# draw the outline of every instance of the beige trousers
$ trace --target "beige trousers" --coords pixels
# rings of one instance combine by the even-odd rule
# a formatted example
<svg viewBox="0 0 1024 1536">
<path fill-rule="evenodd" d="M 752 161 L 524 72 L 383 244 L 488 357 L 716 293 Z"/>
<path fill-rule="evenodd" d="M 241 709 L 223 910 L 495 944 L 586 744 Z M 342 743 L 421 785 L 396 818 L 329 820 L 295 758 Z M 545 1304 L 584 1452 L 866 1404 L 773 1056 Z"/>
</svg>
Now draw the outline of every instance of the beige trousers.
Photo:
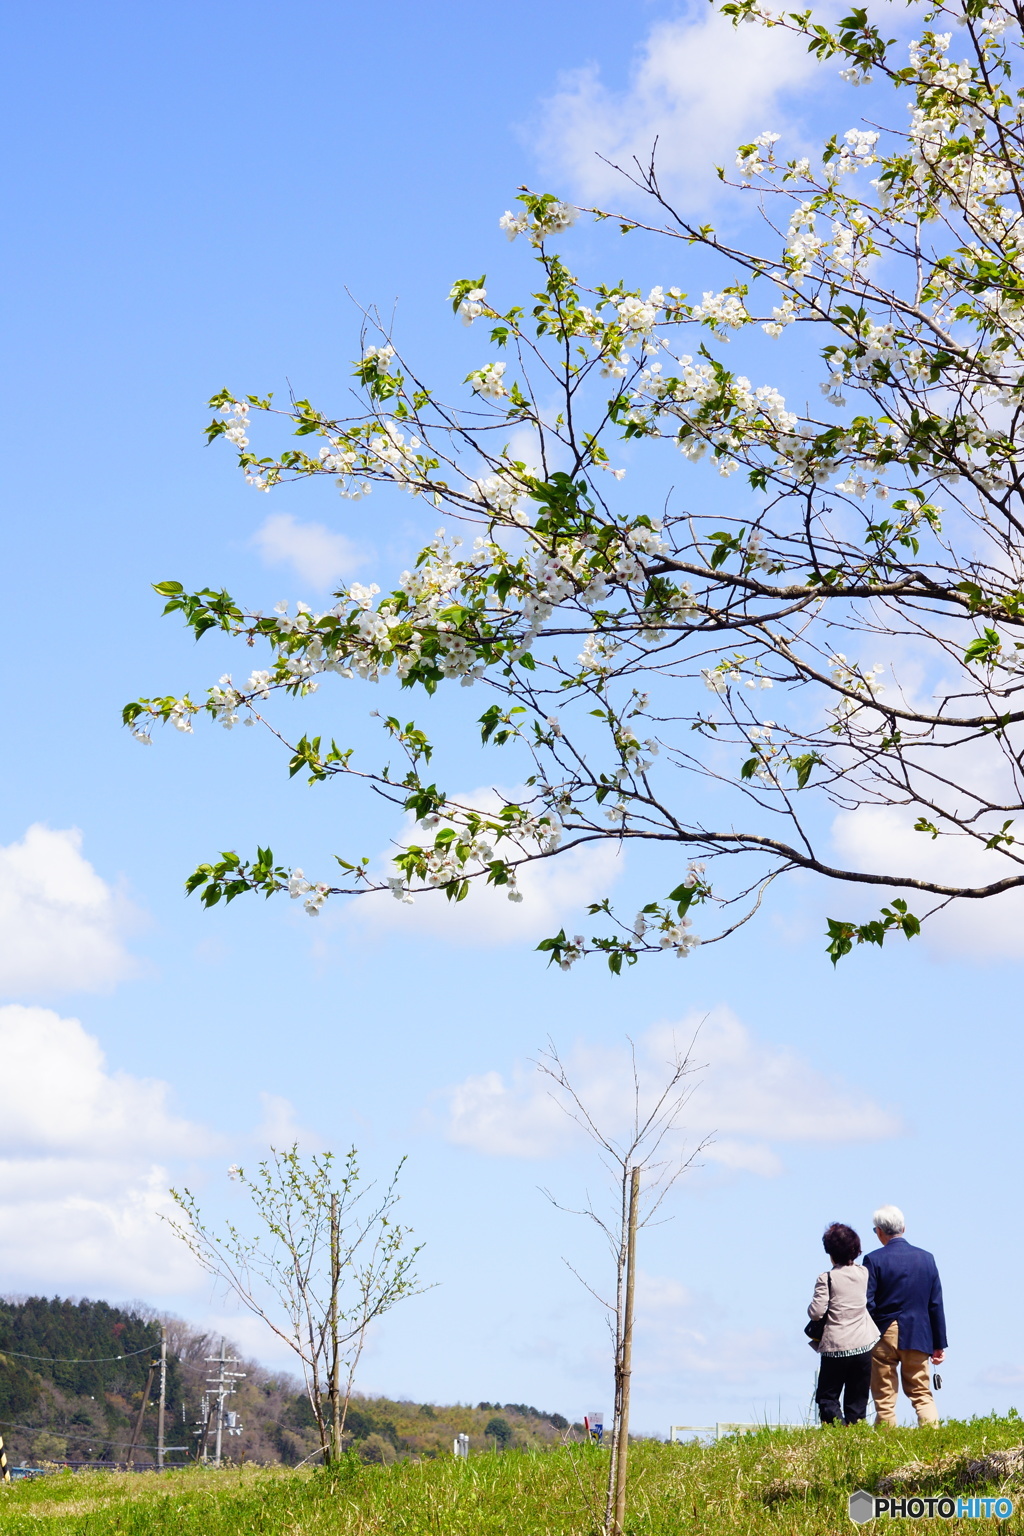
<svg viewBox="0 0 1024 1536">
<path fill-rule="evenodd" d="M 938 1423 L 938 1415 L 931 1389 L 929 1369 L 930 1355 L 924 1352 L 898 1349 L 898 1323 L 893 1322 L 876 1345 L 872 1353 L 871 1390 L 876 1412 L 876 1424 L 897 1425 L 896 1410 L 898 1395 L 898 1373 L 901 1378 L 903 1390 L 916 1411 L 919 1425 Z"/>
</svg>

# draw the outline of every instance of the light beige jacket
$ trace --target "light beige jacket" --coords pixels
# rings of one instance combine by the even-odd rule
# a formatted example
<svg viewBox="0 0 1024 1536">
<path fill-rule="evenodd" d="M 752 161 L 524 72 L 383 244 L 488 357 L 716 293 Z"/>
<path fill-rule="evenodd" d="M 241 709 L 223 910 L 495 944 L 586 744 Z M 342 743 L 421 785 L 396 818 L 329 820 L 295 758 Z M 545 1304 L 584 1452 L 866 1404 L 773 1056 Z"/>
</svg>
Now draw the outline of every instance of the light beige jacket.
<svg viewBox="0 0 1024 1536">
<path fill-rule="evenodd" d="M 836 1266 L 818 1276 L 808 1314 L 813 1321 L 827 1316 L 823 1337 L 814 1347 L 822 1354 L 841 1354 L 857 1352 L 873 1347 L 880 1337 L 879 1332 L 866 1309 L 868 1271 L 860 1264 Z M 831 1279 L 831 1303 L 829 1293 L 829 1275 Z"/>
</svg>

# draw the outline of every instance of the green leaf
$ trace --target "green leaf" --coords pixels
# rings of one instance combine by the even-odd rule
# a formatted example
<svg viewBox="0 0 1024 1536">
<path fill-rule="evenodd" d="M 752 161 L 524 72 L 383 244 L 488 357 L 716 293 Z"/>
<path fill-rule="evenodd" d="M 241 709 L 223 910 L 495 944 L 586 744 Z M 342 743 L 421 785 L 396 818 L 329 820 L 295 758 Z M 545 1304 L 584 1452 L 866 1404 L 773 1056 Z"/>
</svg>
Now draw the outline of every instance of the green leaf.
<svg viewBox="0 0 1024 1536">
<path fill-rule="evenodd" d="M 921 930 L 921 922 L 915 915 L 909 912 L 906 901 L 901 898 L 895 898 L 891 907 L 883 907 L 879 918 L 860 925 L 828 919 L 828 936 L 830 941 L 826 949 L 835 967 L 841 957 L 849 953 L 854 943 L 872 943 L 882 948 L 886 933 L 895 930 L 902 931 L 907 939 L 917 936 Z"/>
<path fill-rule="evenodd" d="M 802 790 L 808 783 L 813 767 L 824 761 L 815 751 L 789 758 L 788 766 L 796 773 L 798 789 Z"/>
<path fill-rule="evenodd" d="M 974 640 L 966 649 L 964 655 L 964 663 L 979 662 L 993 666 L 1002 647 L 1002 643 L 999 634 L 995 631 L 986 627 L 982 635 Z"/>
<path fill-rule="evenodd" d="M 839 959 L 851 952 L 854 937 L 856 930 L 853 924 L 828 919 L 828 936 L 830 940 L 827 950 L 834 967 L 838 964 Z"/>
<path fill-rule="evenodd" d="M 697 885 L 687 885 L 683 883 L 676 887 L 668 896 L 668 900 L 677 904 L 677 910 L 680 917 L 684 915 L 697 896 L 701 894 Z M 646 908 L 645 911 L 657 909 L 655 908 Z"/>
<path fill-rule="evenodd" d="M 1009 833 L 1009 829 L 1013 824 L 1013 820 L 1009 819 L 1003 822 L 1001 830 L 988 839 L 985 844 L 986 849 L 993 850 L 998 848 L 1002 845 L 1009 846 L 1015 842 L 1015 836 Z"/>
</svg>

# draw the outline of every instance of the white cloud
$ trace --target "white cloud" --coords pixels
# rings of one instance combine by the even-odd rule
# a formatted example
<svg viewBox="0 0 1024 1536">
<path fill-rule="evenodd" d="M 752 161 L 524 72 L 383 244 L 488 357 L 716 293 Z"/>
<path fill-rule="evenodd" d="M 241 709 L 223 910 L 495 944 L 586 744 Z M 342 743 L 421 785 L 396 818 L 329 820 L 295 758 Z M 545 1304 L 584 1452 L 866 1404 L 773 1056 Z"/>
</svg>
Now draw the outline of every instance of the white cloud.
<svg viewBox="0 0 1024 1536">
<path fill-rule="evenodd" d="M 0 1126 L 0 1237 L 5 1291 L 119 1297 L 143 1295 L 191 1312 L 204 1310 L 221 1295 L 163 1218 L 179 1214 L 168 1188 L 205 1182 L 212 1163 L 221 1173 L 208 1197 L 215 1216 L 218 1198 L 240 1194 L 227 1187 L 226 1168 L 230 1159 L 246 1162 L 245 1150 L 264 1157 L 270 1142 L 282 1147 L 299 1138 L 304 1151 L 316 1150 L 319 1140 L 296 1125 L 290 1102 L 272 1093 L 261 1094 L 263 1117 L 253 1131 L 227 1139 L 174 1111 L 167 1082 L 111 1069 L 98 1042 L 77 1020 L 40 1006 L 0 1005 L 0 1054 L 6 1087 Z M 226 1329 L 263 1356 L 268 1342 L 239 1316 Z"/>
<path fill-rule="evenodd" d="M 550 1095 L 535 1070 L 517 1067 L 509 1083 L 496 1071 L 470 1076 L 448 1091 L 446 1136 L 449 1141 L 492 1155 L 535 1157 L 549 1155 L 571 1139 L 571 1129 L 564 1112 Z"/>
<path fill-rule="evenodd" d="M 713 1009 L 698 1036 L 694 1057 L 708 1064 L 694 1108 L 722 1136 L 756 1137 L 765 1142 L 833 1141 L 846 1142 L 882 1140 L 900 1133 L 900 1120 L 861 1091 L 824 1074 L 790 1048 L 759 1042 L 727 1007 Z M 649 1053 L 659 1048 L 663 1059 L 669 1054 L 671 1028 L 662 1024 L 647 1036 Z M 693 1015 L 673 1033 L 686 1040 L 697 1021 Z"/>
<path fill-rule="evenodd" d="M 966 839 L 932 836 L 912 830 L 917 814 L 914 809 L 868 806 L 836 816 L 831 833 L 838 854 L 851 868 L 933 880 L 948 885 L 983 885 L 1022 872 L 1021 867 L 996 850 L 987 850 Z M 1024 956 L 1024 889 L 992 898 L 957 901 L 927 922 L 915 944 L 923 943 L 935 957 L 960 956 L 977 959 L 1012 959 Z M 839 919 L 872 916 L 894 896 L 901 896 L 918 916 L 931 909 L 940 899 L 910 890 L 881 887 L 864 888 L 846 885 L 840 893 L 833 886 L 829 892 L 828 915 Z"/>
<path fill-rule="evenodd" d="M 593 64 L 564 77 L 561 89 L 547 101 L 535 133 L 536 149 L 553 171 L 568 175 L 578 196 L 591 199 L 626 194 L 625 180 L 598 157 L 628 166 L 634 155 L 645 165 L 657 137 L 660 179 L 675 194 L 706 195 L 719 185 L 712 169 L 717 163 L 732 168 L 736 145 L 765 130 L 786 131 L 782 104 L 786 93 L 805 86 L 819 69 L 803 43 L 780 28 L 768 31 L 757 25 L 734 27 L 710 7 L 691 18 L 657 22 L 638 52 L 626 91 L 609 90 Z M 798 145 L 782 143 L 780 150 L 796 154 Z"/>
<path fill-rule="evenodd" d="M 56 830 L 37 823 L 29 828 L 22 840 L 0 848 L 0 930 L 4 935 L 0 953 L 0 994 L 12 996 L 73 990 L 94 991 L 107 989 L 131 973 L 135 965 L 121 942 L 121 933 L 132 913 L 127 903 L 110 888 L 81 854 L 82 834 L 76 829 Z"/>
<path fill-rule="evenodd" d="M 690 1146 L 712 1133 L 716 1138 L 701 1156 L 729 1168 L 771 1177 L 783 1168 L 773 1144 L 783 1142 L 859 1142 L 880 1140 L 900 1134 L 900 1120 L 861 1091 L 825 1075 L 790 1049 L 762 1043 L 726 1008 L 717 1008 L 703 1022 L 693 1054 L 695 1062 L 707 1062 L 685 1115 Z M 546 1157 L 576 1143 L 582 1134 L 550 1094 L 550 1080 L 538 1071 L 519 1066 L 507 1081 L 496 1071 L 471 1076 L 448 1090 L 445 1134 L 449 1141 L 492 1155 Z M 615 1133 L 629 1121 L 632 1111 L 632 1069 L 626 1050 L 577 1044 L 565 1057 L 568 1074 L 598 1125 Z M 651 1100 L 665 1079 L 664 1063 L 692 1038 L 700 1020 L 693 1015 L 677 1025 L 660 1025 L 647 1031 L 638 1043 L 637 1062 L 643 1096 Z"/>
<path fill-rule="evenodd" d="M 322 1140 L 318 1134 L 303 1127 L 297 1120 L 295 1107 L 288 1098 L 262 1090 L 259 1095 L 263 1113 L 259 1124 L 249 1139 L 260 1148 L 261 1157 L 268 1148 L 284 1150 L 298 1142 L 304 1154 L 323 1150 Z"/>
<path fill-rule="evenodd" d="M 701 1379 L 709 1377 L 720 1383 L 752 1385 L 764 1372 L 787 1378 L 794 1365 L 794 1343 L 770 1328 L 739 1330 L 723 1326 L 717 1309 L 710 1297 L 697 1295 L 671 1278 L 637 1271 L 635 1374 L 648 1393 L 655 1383 L 667 1377 L 677 1384 L 689 1376 L 687 1396 L 696 1390 L 707 1396 Z"/>
<path fill-rule="evenodd" d="M 702 1156 L 732 1171 L 753 1173 L 761 1177 L 775 1177 L 783 1171 L 782 1159 L 769 1147 L 762 1143 L 749 1143 L 732 1138 L 724 1138 L 716 1136 L 713 1143 L 706 1148 Z"/>
<path fill-rule="evenodd" d="M 0 1059 L 9 1085 L 17 1084 L 17 1091 L 5 1095 L 4 1113 L 0 1120 L 0 1155 L 21 1152 L 97 1157 L 131 1155 L 140 1151 L 181 1154 L 194 1150 L 195 1129 L 167 1109 L 167 1083 L 108 1072 L 99 1044 L 76 1019 L 63 1018 L 50 1009 L 12 1005 L 0 1008 Z"/>
<path fill-rule="evenodd" d="M 209 1133 L 176 1115 L 167 1104 L 167 1084 L 108 1070 L 98 1042 L 75 1020 L 43 1008 L 8 1005 L 0 1009 L 0 1055 L 8 1085 L 0 1127 L 0 1244 L 4 1253 L 5 1286 L 11 1289 L 59 1289 L 78 1294 L 99 1290 L 115 1294 L 193 1287 L 199 1277 L 190 1258 L 159 1215 L 169 1210 L 167 1159 L 195 1158 L 213 1149 L 215 1142 Z"/>
<path fill-rule="evenodd" d="M 328 590 L 356 571 L 364 563 L 365 557 L 355 544 L 343 534 L 332 530 L 320 523 L 298 523 L 290 514 L 269 514 L 252 539 L 266 566 L 289 564 L 302 581 L 319 590 Z"/>
<path fill-rule="evenodd" d="M 608 895 L 622 872 L 624 861 L 613 843 L 586 844 L 524 867 L 517 878 L 523 902 L 510 902 L 504 888 L 473 881 L 468 896 L 459 903 L 449 902 L 441 891 L 417 895 L 412 905 L 397 901 L 386 891 L 360 898 L 344 909 L 344 921 L 361 932 L 435 938 L 457 945 L 479 947 L 529 943 L 552 934 L 563 925 L 578 924 L 587 904 Z M 481 788 L 450 796 L 453 800 L 491 815 L 501 804 L 518 798 L 515 790 L 500 793 L 493 788 Z M 396 842 L 403 846 L 414 839 L 413 822 L 410 816 Z M 392 867 L 380 860 L 381 873 L 392 873 Z"/>
</svg>

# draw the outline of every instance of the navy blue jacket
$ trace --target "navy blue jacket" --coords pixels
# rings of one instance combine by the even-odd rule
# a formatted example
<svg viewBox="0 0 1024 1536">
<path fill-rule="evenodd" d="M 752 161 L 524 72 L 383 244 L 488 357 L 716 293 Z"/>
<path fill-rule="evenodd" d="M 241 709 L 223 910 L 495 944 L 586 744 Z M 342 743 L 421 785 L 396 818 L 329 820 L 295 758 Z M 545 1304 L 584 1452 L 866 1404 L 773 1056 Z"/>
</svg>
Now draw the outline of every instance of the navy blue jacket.
<svg viewBox="0 0 1024 1536">
<path fill-rule="evenodd" d="M 947 1347 L 942 1291 L 935 1260 L 929 1252 L 911 1245 L 902 1237 L 893 1237 L 888 1244 L 866 1255 L 863 1262 L 869 1273 L 866 1300 L 867 1309 L 882 1335 L 894 1320 L 899 1323 L 898 1348 L 932 1353 Z"/>
</svg>

